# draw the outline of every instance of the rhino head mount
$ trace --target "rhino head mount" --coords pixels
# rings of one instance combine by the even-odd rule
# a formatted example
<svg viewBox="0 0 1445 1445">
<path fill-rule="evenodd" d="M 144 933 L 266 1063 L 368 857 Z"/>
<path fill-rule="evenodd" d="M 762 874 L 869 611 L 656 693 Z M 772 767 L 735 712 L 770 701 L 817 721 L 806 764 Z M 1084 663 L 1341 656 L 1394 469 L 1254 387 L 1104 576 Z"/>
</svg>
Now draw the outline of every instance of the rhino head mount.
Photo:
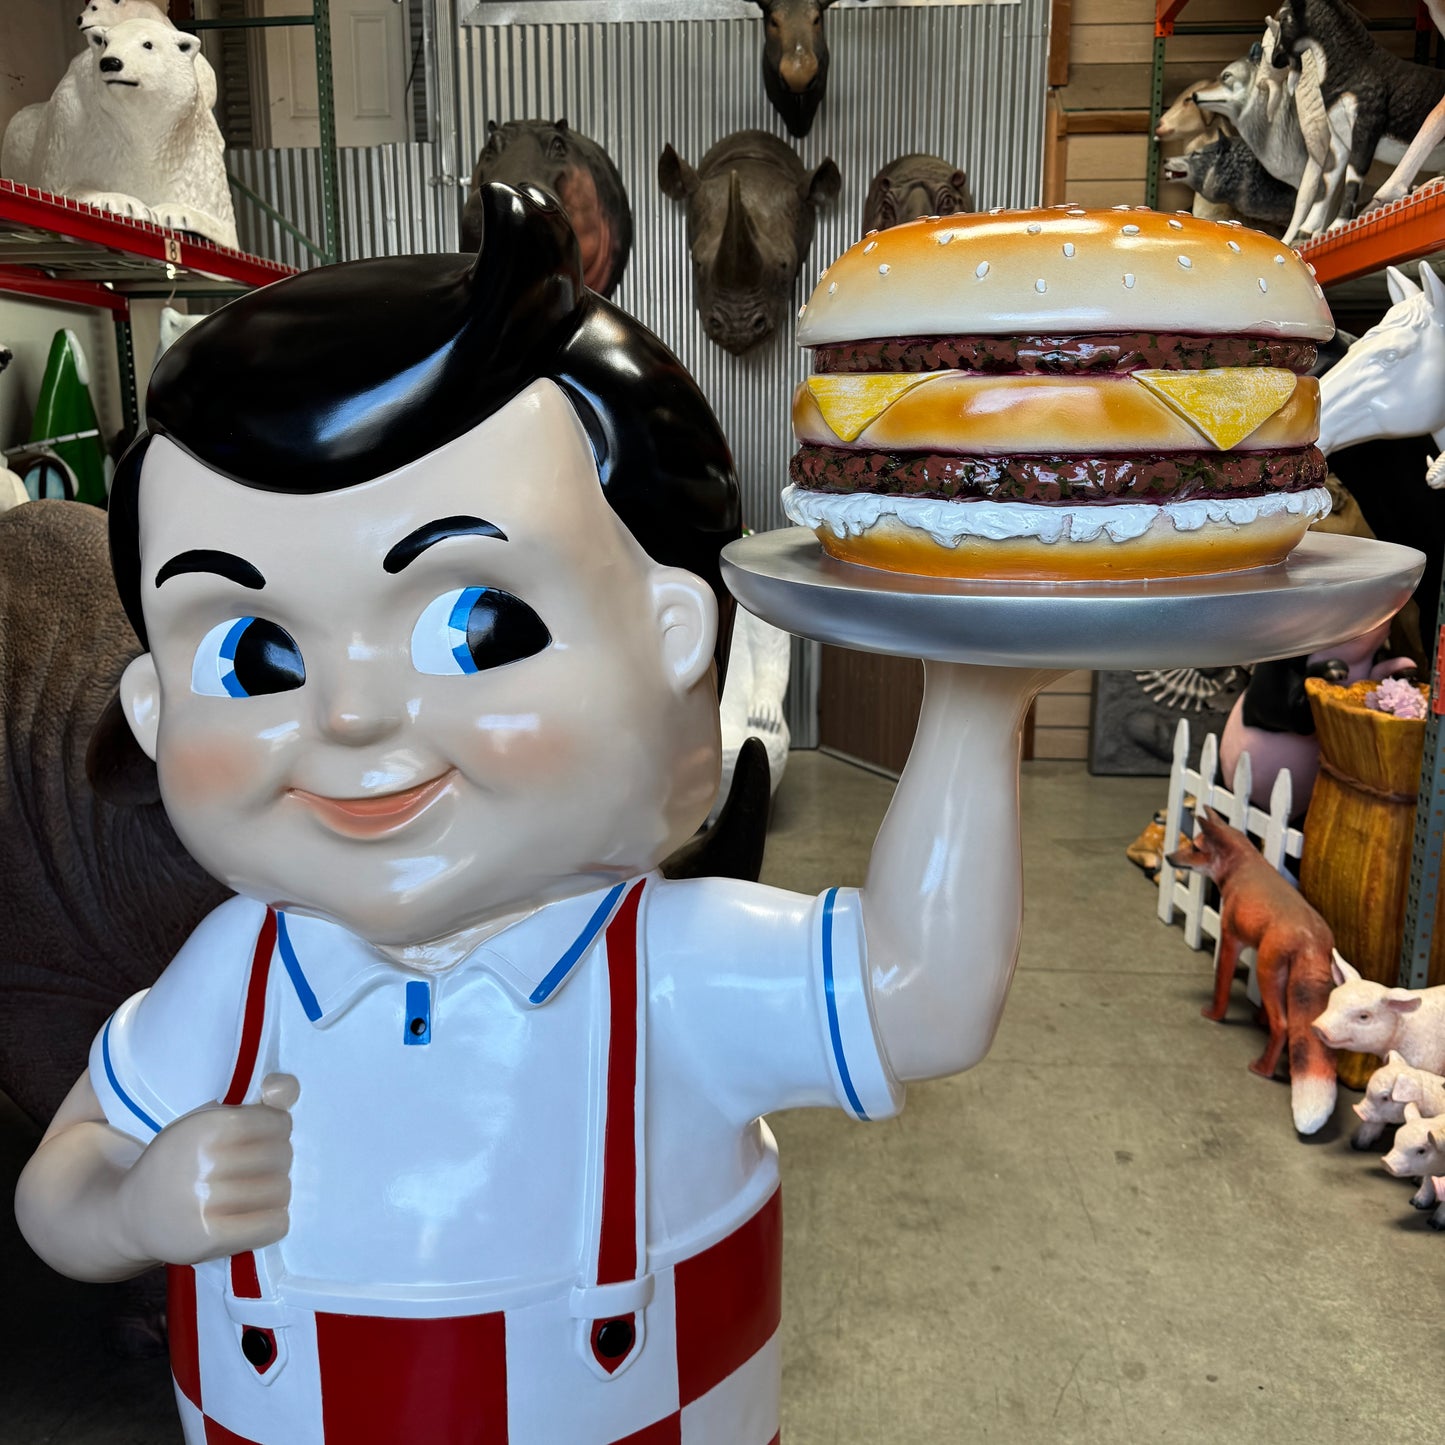
<svg viewBox="0 0 1445 1445">
<path fill-rule="evenodd" d="M 696 304 L 709 340 L 738 356 L 763 342 L 778 329 L 813 237 L 817 207 L 835 200 L 841 183 L 838 167 L 828 158 L 810 173 L 787 144 L 764 131 L 742 131 L 726 137 L 708 150 L 696 170 L 668 143 L 659 161 L 659 184 L 669 197 L 686 203 L 687 235 L 694 273 Z"/>
<path fill-rule="evenodd" d="M 491 182 L 504 182 L 516 188 L 531 184 L 557 196 L 579 240 L 585 285 L 605 298 L 611 296 L 622 278 L 632 246 L 633 220 L 624 184 L 609 155 L 595 140 L 570 128 L 565 119 L 488 122 L 488 137 L 475 166 L 462 219 L 461 248 L 476 252 L 482 241 L 480 187 Z"/>
<path fill-rule="evenodd" d="M 807 136 L 826 92 L 830 60 L 823 15 L 835 0 L 752 0 L 763 11 L 764 37 L 762 64 L 765 93 L 793 136 Z"/>
<path fill-rule="evenodd" d="M 911 153 L 896 158 L 881 168 L 872 181 L 864 206 L 862 229 L 866 232 L 885 229 L 927 216 L 937 216 L 970 211 L 974 207 L 964 171 L 941 157 L 923 153 Z"/>
</svg>

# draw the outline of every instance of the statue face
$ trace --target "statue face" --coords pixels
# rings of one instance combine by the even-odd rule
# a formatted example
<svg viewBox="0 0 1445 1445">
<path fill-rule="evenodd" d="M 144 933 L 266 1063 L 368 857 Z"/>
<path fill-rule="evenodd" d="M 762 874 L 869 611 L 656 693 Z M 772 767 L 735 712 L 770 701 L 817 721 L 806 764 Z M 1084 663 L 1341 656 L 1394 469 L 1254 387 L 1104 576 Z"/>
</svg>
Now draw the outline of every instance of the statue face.
<svg viewBox="0 0 1445 1445">
<path fill-rule="evenodd" d="M 592 450 L 564 393 L 542 380 L 465 436 L 394 472 L 354 488 L 312 496 L 276 495 L 230 482 L 161 437 L 146 456 L 140 498 L 143 605 L 152 651 L 131 665 L 122 690 L 134 731 L 157 762 L 163 801 L 180 837 L 204 866 L 238 892 L 337 921 L 376 944 L 421 944 L 535 902 L 584 891 L 651 868 L 700 826 L 718 786 L 718 712 L 711 667 L 716 601 L 701 579 L 652 562 L 605 503 Z"/>
</svg>

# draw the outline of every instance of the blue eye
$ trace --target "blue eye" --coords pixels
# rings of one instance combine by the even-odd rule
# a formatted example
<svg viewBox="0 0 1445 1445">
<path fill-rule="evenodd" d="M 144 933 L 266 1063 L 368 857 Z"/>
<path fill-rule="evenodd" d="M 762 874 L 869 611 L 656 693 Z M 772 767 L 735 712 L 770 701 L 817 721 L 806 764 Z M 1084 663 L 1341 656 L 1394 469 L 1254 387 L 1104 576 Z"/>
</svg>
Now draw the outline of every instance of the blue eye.
<svg viewBox="0 0 1445 1445">
<path fill-rule="evenodd" d="M 305 680 L 305 668 L 299 649 L 288 633 L 272 622 L 252 616 L 226 620 L 209 630 L 198 645 L 192 668 L 192 691 L 207 696 L 243 698 L 300 688 Z"/>
<path fill-rule="evenodd" d="M 518 597 L 496 588 L 470 587 L 444 592 L 424 609 L 413 631 L 411 643 L 413 664 L 420 673 L 439 676 L 477 673 L 534 655 L 552 644 L 551 634 L 536 612 Z"/>
</svg>

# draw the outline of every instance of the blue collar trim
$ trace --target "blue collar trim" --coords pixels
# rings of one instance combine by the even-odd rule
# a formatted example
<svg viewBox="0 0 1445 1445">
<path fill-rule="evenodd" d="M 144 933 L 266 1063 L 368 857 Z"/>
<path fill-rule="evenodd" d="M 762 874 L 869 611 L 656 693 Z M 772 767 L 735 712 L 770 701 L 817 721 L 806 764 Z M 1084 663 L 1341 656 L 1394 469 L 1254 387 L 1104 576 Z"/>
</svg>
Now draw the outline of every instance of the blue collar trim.
<svg viewBox="0 0 1445 1445">
<path fill-rule="evenodd" d="M 530 995 L 528 1001 L 531 1005 L 539 1005 L 545 1002 L 565 980 L 587 951 L 619 901 L 627 885 L 621 882 L 608 892 L 578 937 Z"/>
</svg>

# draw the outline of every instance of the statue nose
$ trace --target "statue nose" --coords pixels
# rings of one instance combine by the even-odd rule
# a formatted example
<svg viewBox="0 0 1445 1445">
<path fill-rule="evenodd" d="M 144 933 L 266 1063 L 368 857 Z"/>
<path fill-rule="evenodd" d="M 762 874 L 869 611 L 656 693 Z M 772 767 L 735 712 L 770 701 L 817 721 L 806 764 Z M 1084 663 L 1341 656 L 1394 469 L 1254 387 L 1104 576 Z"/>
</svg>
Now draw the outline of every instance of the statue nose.
<svg viewBox="0 0 1445 1445">
<path fill-rule="evenodd" d="M 119 57 L 109 56 L 101 58 L 100 65 L 100 71 L 107 73 L 114 73 L 123 70 L 123 62 Z"/>
</svg>

